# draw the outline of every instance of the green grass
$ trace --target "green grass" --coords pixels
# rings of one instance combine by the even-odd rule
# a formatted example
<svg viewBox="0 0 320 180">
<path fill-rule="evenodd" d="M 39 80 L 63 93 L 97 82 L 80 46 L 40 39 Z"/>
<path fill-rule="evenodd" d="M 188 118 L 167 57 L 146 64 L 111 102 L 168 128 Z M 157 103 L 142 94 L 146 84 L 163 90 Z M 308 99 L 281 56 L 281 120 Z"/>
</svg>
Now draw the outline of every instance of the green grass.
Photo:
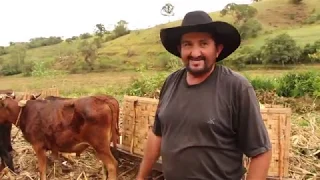
<svg viewBox="0 0 320 180">
<path fill-rule="evenodd" d="M 275 31 L 271 34 L 267 34 L 256 37 L 258 38 L 252 39 L 251 39 L 244 44 L 249 45 L 251 45 L 256 47 L 257 48 L 262 46 L 267 38 L 271 38 L 276 36 L 282 33 L 287 33 L 291 36 L 292 36 L 295 41 L 296 41 L 298 45 L 303 46 L 308 43 L 311 43 L 315 41 L 320 39 L 320 26 L 319 24 L 317 25 L 313 25 L 305 26 L 300 28 L 288 30 L 279 30 Z"/>
<path fill-rule="evenodd" d="M 125 72 L 108 72 L 100 73 L 78 74 L 73 74 L 63 75 L 51 78 L 43 78 L 27 77 L 23 77 L 19 75 L 2 78 L 0 78 L 1 89 L 6 89 L 11 88 L 17 91 L 21 91 L 30 90 L 35 91 L 48 88 L 55 87 L 59 89 L 62 95 L 67 96 L 77 96 L 88 95 L 96 93 L 118 94 L 120 90 L 128 86 L 130 83 L 133 77 L 139 77 L 141 74 L 138 72 L 130 71 Z M 264 69 L 259 69 L 259 66 L 254 67 L 254 70 L 250 70 L 240 71 L 240 73 L 247 75 L 251 77 L 262 77 L 271 78 L 276 77 L 282 75 L 287 72 L 292 71 L 304 71 L 313 69 L 320 70 L 320 66 L 319 65 L 315 66 L 296 66 L 291 69 L 284 70 Z M 147 75 L 153 75 L 160 72 L 150 71 L 145 71 L 144 74 Z"/>
</svg>

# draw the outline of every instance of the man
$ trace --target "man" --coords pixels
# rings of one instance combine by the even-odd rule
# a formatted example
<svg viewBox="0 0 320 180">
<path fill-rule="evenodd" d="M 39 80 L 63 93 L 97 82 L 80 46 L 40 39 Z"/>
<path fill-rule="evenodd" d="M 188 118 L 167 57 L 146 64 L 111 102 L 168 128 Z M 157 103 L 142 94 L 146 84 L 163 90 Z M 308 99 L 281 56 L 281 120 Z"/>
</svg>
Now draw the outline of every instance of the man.
<svg viewBox="0 0 320 180">
<path fill-rule="evenodd" d="M 243 154 L 252 158 L 247 175 L 247 180 L 261 180 L 266 179 L 271 157 L 271 145 L 266 128 L 261 117 L 259 103 L 253 88 L 246 78 L 224 66 L 215 65 L 219 61 L 227 57 L 239 47 L 241 39 L 238 31 L 231 25 L 225 22 L 217 21 L 213 22 L 209 15 L 202 11 L 194 11 L 186 14 L 181 26 L 161 30 L 160 35 L 162 43 L 166 50 L 172 54 L 181 58 L 186 67 L 173 73 L 166 79 L 161 90 L 158 108 L 152 132 L 149 133 L 144 155 L 137 178 L 140 180 L 146 178 L 161 152 L 163 172 L 166 180 L 185 180 L 189 179 L 208 180 L 238 180 L 243 178 L 245 171 L 243 164 Z"/>
</svg>

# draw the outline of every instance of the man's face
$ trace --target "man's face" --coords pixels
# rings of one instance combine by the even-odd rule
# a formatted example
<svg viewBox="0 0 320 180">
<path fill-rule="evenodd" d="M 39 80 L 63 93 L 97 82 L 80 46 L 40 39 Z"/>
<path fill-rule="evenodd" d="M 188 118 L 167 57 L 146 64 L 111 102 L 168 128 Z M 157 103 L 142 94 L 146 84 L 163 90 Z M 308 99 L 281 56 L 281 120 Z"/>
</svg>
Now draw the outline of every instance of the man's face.
<svg viewBox="0 0 320 180">
<path fill-rule="evenodd" d="M 184 64 L 188 72 L 192 74 L 194 76 L 199 76 L 209 73 L 216 61 L 216 59 L 220 53 L 222 49 L 222 46 L 217 46 L 209 33 L 199 32 L 191 32 L 193 33 L 188 33 L 183 35 L 181 41 L 181 57 Z"/>
</svg>

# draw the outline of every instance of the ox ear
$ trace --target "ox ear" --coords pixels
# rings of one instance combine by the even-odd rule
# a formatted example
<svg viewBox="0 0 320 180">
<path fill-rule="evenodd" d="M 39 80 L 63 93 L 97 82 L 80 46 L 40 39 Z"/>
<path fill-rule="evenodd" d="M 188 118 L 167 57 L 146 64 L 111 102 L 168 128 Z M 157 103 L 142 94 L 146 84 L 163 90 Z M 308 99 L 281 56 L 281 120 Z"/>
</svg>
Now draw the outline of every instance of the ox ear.
<svg viewBox="0 0 320 180">
<path fill-rule="evenodd" d="M 14 92 L 13 92 L 9 95 L 12 99 L 16 99 L 16 96 Z"/>
<path fill-rule="evenodd" d="M 6 108 L 7 106 L 7 104 L 4 100 L 0 99 L 0 108 Z"/>
</svg>

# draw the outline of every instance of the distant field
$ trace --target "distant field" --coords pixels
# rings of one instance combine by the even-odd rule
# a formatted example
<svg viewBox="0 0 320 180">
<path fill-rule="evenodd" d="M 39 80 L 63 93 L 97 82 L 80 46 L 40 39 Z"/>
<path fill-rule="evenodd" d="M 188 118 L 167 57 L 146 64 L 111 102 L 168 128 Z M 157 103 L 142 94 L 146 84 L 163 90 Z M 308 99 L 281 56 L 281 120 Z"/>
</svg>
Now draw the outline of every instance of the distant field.
<svg viewBox="0 0 320 180">
<path fill-rule="evenodd" d="M 17 91 L 33 90 L 46 88 L 57 87 L 63 95 L 86 95 L 92 93 L 99 92 L 106 93 L 115 86 L 120 87 L 129 83 L 132 77 L 140 76 L 138 72 L 116 72 L 118 73 L 109 72 L 107 73 L 99 73 L 79 74 L 65 75 L 65 76 L 50 78 L 45 78 L 23 77 L 19 76 L 7 77 L 1 77 L 0 79 L 1 89 L 11 88 Z M 147 72 L 151 74 L 153 72 Z"/>
<path fill-rule="evenodd" d="M 130 71 L 123 72 L 110 72 L 100 73 L 78 74 L 66 75 L 50 78 L 45 78 L 23 77 L 19 76 L 5 77 L 0 78 L 1 89 L 13 88 L 16 91 L 34 90 L 46 88 L 57 87 L 60 91 L 62 95 L 71 96 L 79 96 L 92 94 L 97 93 L 117 93 L 118 90 L 127 86 L 131 82 L 132 78 L 136 78 L 142 75 L 138 72 Z M 307 66 L 301 65 L 299 66 L 295 66 L 291 69 L 283 70 L 268 69 L 264 69 L 260 66 L 253 66 L 254 70 L 249 70 L 241 71 L 241 73 L 253 77 L 257 76 L 262 77 L 276 77 L 281 75 L 287 72 L 311 70 L 320 70 L 320 65 L 311 65 Z M 143 73 L 147 75 L 153 75 L 160 72 L 148 71 Z"/>
<path fill-rule="evenodd" d="M 317 25 L 307 26 L 298 29 L 280 30 L 272 32 L 272 34 L 267 34 L 256 37 L 258 38 L 248 40 L 248 41 L 244 44 L 253 46 L 257 48 L 262 46 L 267 38 L 272 38 L 282 33 L 287 33 L 291 36 L 292 36 L 295 41 L 296 41 L 298 45 L 303 46 L 308 43 L 312 43 L 316 40 L 320 40 L 320 24 Z"/>
</svg>

